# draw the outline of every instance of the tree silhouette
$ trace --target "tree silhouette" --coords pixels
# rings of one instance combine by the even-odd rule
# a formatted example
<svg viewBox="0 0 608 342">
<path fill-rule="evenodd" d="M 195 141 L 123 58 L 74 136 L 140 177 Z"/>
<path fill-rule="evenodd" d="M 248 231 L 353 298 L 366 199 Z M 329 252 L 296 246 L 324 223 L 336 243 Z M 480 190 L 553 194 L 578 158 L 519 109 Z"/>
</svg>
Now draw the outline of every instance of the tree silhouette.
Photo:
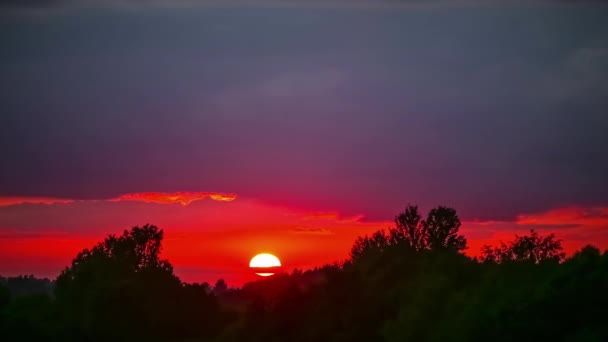
<svg viewBox="0 0 608 342">
<path fill-rule="evenodd" d="M 11 295 L 9 288 L 0 282 L 0 310 L 9 303 Z"/>
<path fill-rule="evenodd" d="M 540 236 L 536 231 L 532 229 L 529 235 L 520 236 L 516 235 L 515 240 L 507 244 L 501 241 L 499 247 L 483 246 L 481 260 L 487 262 L 497 263 L 510 261 L 515 262 L 530 262 L 535 264 L 546 261 L 554 261 L 559 262 L 564 260 L 565 254 L 561 245 L 561 240 L 555 238 L 555 234 L 550 234 L 546 236 Z"/>
<path fill-rule="evenodd" d="M 414 250 L 418 251 L 423 250 L 426 246 L 425 228 L 421 221 L 421 217 L 418 211 L 418 207 L 416 206 L 408 205 L 403 212 L 397 215 L 394 220 L 395 224 L 395 227 L 389 230 L 392 244 L 402 244 Z"/>
<path fill-rule="evenodd" d="M 33 294 L 40 294 L 51 295 L 53 290 L 54 285 L 52 281 L 47 278 L 37 278 L 32 275 L 20 275 L 18 276 L 5 278 L 4 282 L 13 297 L 23 296 Z"/>
<path fill-rule="evenodd" d="M 215 284 L 213 289 L 214 293 L 219 294 L 225 292 L 228 288 L 228 287 L 224 279 L 218 279 Z"/>
<path fill-rule="evenodd" d="M 424 228 L 425 242 L 426 248 L 433 250 L 448 250 L 461 251 L 466 249 L 466 238 L 458 233 L 461 223 L 459 218 L 454 209 L 442 206 L 438 206 L 430 211 L 426 219 L 422 224 Z"/>
<path fill-rule="evenodd" d="M 417 206 L 409 205 L 394 218 L 395 226 L 389 228 L 387 233 L 382 230 L 377 231 L 370 236 L 358 237 L 351 250 L 351 258 L 355 260 L 366 254 L 370 255 L 381 253 L 390 247 L 405 249 L 417 252 L 426 250 L 437 251 L 443 251 L 447 250 L 460 252 L 466 249 L 466 238 L 458 234 L 461 223 L 455 209 L 439 206 L 430 210 L 426 219 L 422 221 Z"/>
<path fill-rule="evenodd" d="M 176 299 L 180 297 L 181 283 L 173 273 L 173 268 L 169 262 L 159 258 L 163 231 L 152 225 L 146 225 L 142 227 L 135 227 L 119 236 L 111 235 L 91 249 L 86 249 L 79 253 L 70 266 L 61 273 L 56 282 L 56 297 L 73 329 L 87 338 L 94 336 L 110 339 L 123 338 L 130 336 L 167 336 L 180 325 L 176 320 L 177 314 Z M 137 317 L 137 321 L 133 321 L 133 317 Z"/>
<path fill-rule="evenodd" d="M 358 237 L 354 243 L 350 253 L 351 259 L 355 260 L 361 257 L 366 254 L 375 253 L 380 253 L 386 249 L 390 244 L 389 237 L 383 230 L 379 230 L 368 236 Z"/>
</svg>

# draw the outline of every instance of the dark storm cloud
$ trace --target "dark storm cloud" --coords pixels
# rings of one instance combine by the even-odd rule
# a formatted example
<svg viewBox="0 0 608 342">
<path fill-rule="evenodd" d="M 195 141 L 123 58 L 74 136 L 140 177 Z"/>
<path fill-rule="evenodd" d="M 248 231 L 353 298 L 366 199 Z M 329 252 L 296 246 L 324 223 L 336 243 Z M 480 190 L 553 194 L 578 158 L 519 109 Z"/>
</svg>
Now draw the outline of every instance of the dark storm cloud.
<svg viewBox="0 0 608 342">
<path fill-rule="evenodd" d="M 41 7 L 50 7 L 69 3 L 69 0 L 0 0 L 0 8 L 18 8 L 22 7 L 26 8 Z"/>
<path fill-rule="evenodd" d="M 447 5 L 451 6 L 460 4 L 469 5 L 517 4 L 530 3 L 560 3 L 575 4 L 598 3 L 608 3 L 608 0 L 503 0 L 256 0 L 252 1 L 242 0 L 124 0 L 82 0 L 78 1 L 70 0 L 0 0 L 0 8 L 9 9 L 49 9 L 70 6 L 74 7 L 125 6 L 137 7 L 150 6 L 167 6 L 171 7 L 190 6 L 233 6 L 237 5 L 252 6 L 260 5 L 267 6 L 371 6 L 427 5 Z"/>
<path fill-rule="evenodd" d="M 156 191 L 161 192 L 190 191 L 229 192 L 277 203 L 387 219 L 407 203 L 418 203 L 425 208 L 437 204 L 454 205 L 465 218 L 505 219 L 566 204 L 591 205 L 608 203 L 608 153 L 608 126 L 607 9 L 600 5 L 540 7 L 519 5 L 496 8 L 414 9 L 395 11 L 357 11 L 314 8 L 304 10 L 256 8 L 74 12 L 53 16 L 2 22 L 0 62 L 0 155 L 0 195 L 70 198 L 107 198 L 130 192 Z"/>
</svg>

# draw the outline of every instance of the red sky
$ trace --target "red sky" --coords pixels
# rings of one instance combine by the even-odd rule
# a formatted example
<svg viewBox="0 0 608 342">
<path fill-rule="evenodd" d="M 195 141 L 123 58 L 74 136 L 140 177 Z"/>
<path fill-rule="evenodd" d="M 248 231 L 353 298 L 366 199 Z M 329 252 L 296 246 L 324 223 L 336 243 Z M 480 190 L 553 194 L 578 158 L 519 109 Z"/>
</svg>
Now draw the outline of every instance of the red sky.
<svg viewBox="0 0 608 342">
<path fill-rule="evenodd" d="M 345 216 L 333 211 L 316 211 L 270 204 L 252 198 L 242 198 L 235 194 L 195 192 L 174 193 L 133 193 L 107 199 L 91 200 L 76 200 L 38 197 L 16 198 L 0 198 L 0 274 L 7 276 L 27 273 L 54 278 L 81 249 L 91 246 L 110 233 L 120 233 L 123 229 L 148 223 L 157 225 L 165 231 L 163 255 L 171 261 L 181 279 L 190 282 L 211 282 L 223 277 L 230 285 L 240 285 L 257 277 L 248 270 L 249 259 L 257 253 L 268 252 L 278 255 L 287 271 L 296 268 L 306 269 L 346 259 L 355 237 L 391 226 L 390 221 L 367 221 L 364 215 Z M 569 206 L 531 214 L 522 214 L 512 221 L 464 221 L 461 230 L 468 239 L 468 255 L 477 255 L 484 244 L 493 244 L 501 240 L 511 240 L 515 234 L 523 234 L 533 227 L 543 233 L 554 232 L 570 253 L 586 244 L 591 243 L 603 249 L 608 248 L 608 207 Z"/>
<path fill-rule="evenodd" d="M 366 1 L 271 1 L 247 1 L 220 7 L 215 1 L 188 1 L 187 7 L 163 1 L 89 1 L 14 1 L 0 12 L 0 157 L 0 275 L 28 273 L 54 278 L 80 250 L 134 225 L 154 224 L 165 230 L 164 253 L 185 281 L 214 281 L 221 276 L 235 286 L 249 279 L 247 263 L 256 252 L 277 253 L 287 269 L 312 267 L 345 258 L 356 236 L 389 226 L 393 217 L 409 203 L 420 205 L 423 214 L 436 204 L 454 207 L 461 217 L 471 256 L 484 244 L 509 239 L 532 228 L 562 237 L 568 253 L 587 243 L 608 247 L 608 133 L 608 45 L 608 7 L 597 1 L 460 1 L 416 1 L 411 7 L 394 0 L 376 8 Z"/>
</svg>

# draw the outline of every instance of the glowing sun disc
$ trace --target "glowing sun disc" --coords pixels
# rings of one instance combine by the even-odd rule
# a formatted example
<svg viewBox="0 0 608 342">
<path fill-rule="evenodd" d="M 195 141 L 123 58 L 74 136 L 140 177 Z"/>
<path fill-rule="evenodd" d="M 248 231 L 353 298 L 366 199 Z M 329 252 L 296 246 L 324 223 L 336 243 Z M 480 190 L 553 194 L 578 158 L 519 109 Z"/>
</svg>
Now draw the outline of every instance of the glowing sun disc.
<svg viewBox="0 0 608 342">
<path fill-rule="evenodd" d="M 252 258 L 249 264 L 250 267 L 257 267 L 261 268 L 266 267 L 277 267 L 281 266 L 280 260 L 275 256 L 271 254 L 267 253 L 262 253 L 257 255 Z"/>
<path fill-rule="evenodd" d="M 254 273 L 259 276 L 266 277 L 274 275 L 276 273 Z"/>
<path fill-rule="evenodd" d="M 267 253 L 262 253 L 257 255 L 252 258 L 249 264 L 250 268 L 260 272 L 256 272 L 257 275 L 265 277 L 269 276 L 274 275 L 273 269 L 275 269 L 281 266 L 280 260 L 275 256 L 271 254 Z"/>
</svg>

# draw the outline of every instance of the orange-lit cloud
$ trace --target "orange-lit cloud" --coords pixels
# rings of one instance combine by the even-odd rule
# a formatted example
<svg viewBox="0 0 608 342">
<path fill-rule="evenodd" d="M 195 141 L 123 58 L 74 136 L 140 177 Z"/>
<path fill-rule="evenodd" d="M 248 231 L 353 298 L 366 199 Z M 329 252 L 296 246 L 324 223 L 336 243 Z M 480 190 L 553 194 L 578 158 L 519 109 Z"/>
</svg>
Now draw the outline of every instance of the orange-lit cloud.
<svg viewBox="0 0 608 342">
<path fill-rule="evenodd" d="M 236 199 L 236 194 L 215 193 L 207 192 L 176 192 L 172 193 L 150 192 L 144 192 L 142 193 L 135 193 L 125 194 L 110 200 L 113 201 L 137 201 L 153 203 L 180 203 L 183 205 L 187 205 L 194 201 L 206 198 L 210 198 L 213 200 L 227 202 L 232 201 Z"/>
<path fill-rule="evenodd" d="M 332 230 L 324 228 L 314 227 L 299 227 L 291 230 L 290 232 L 294 234 L 306 234 L 325 235 L 333 235 L 334 233 Z"/>
<path fill-rule="evenodd" d="M 217 201 L 229 202 L 235 200 L 237 196 L 236 194 L 228 194 L 216 193 L 212 193 L 208 195 L 210 196 L 209 197 L 214 200 Z"/>
<path fill-rule="evenodd" d="M 518 224 L 537 225 L 548 225 L 561 226 L 565 225 L 574 226 L 603 226 L 608 227 L 608 207 L 587 207 L 587 208 L 575 206 L 559 208 L 540 213 L 532 214 L 519 215 L 516 221 Z"/>
<path fill-rule="evenodd" d="M 358 222 L 362 221 L 365 217 L 364 215 L 358 215 L 347 217 L 342 217 L 339 213 L 335 212 L 314 212 L 316 213 L 305 214 L 302 218 L 306 220 L 322 220 L 339 221 Z"/>
<path fill-rule="evenodd" d="M 339 217 L 338 213 L 334 212 L 319 212 L 321 213 L 316 213 L 308 214 L 303 216 L 304 219 L 338 219 Z"/>
<path fill-rule="evenodd" d="M 142 192 L 140 193 L 132 193 L 121 195 L 117 197 L 109 199 L 91 200 L 81 200 L 61 198 L 45 197 L 0 197 L 0 206 L 6 206 L 24 204 L 61 204 L 72 203 L 76 201 L 110 201 L 114 202 L 123 201 L 134 201 L 152 203 L 159 203 L 163 204 L 180 203 L 183 205 L 187 205 L 194 201 L 206 198 L 209 198 L 215 201 L 228 202 L 235 200 L 237 196 L 236 194 L 226 193 L 202 192 L 175 192 L 171 193 L 155 192 Z"/>
<path fill-rule="evenodd" d="M 66 203 L 70 203 L 75 201 L 71 199 L 67 199 L 48 197 L 0 197 L 0 206 L 6 206 L 22 204 L 47 204 Z"/>
</svg>

